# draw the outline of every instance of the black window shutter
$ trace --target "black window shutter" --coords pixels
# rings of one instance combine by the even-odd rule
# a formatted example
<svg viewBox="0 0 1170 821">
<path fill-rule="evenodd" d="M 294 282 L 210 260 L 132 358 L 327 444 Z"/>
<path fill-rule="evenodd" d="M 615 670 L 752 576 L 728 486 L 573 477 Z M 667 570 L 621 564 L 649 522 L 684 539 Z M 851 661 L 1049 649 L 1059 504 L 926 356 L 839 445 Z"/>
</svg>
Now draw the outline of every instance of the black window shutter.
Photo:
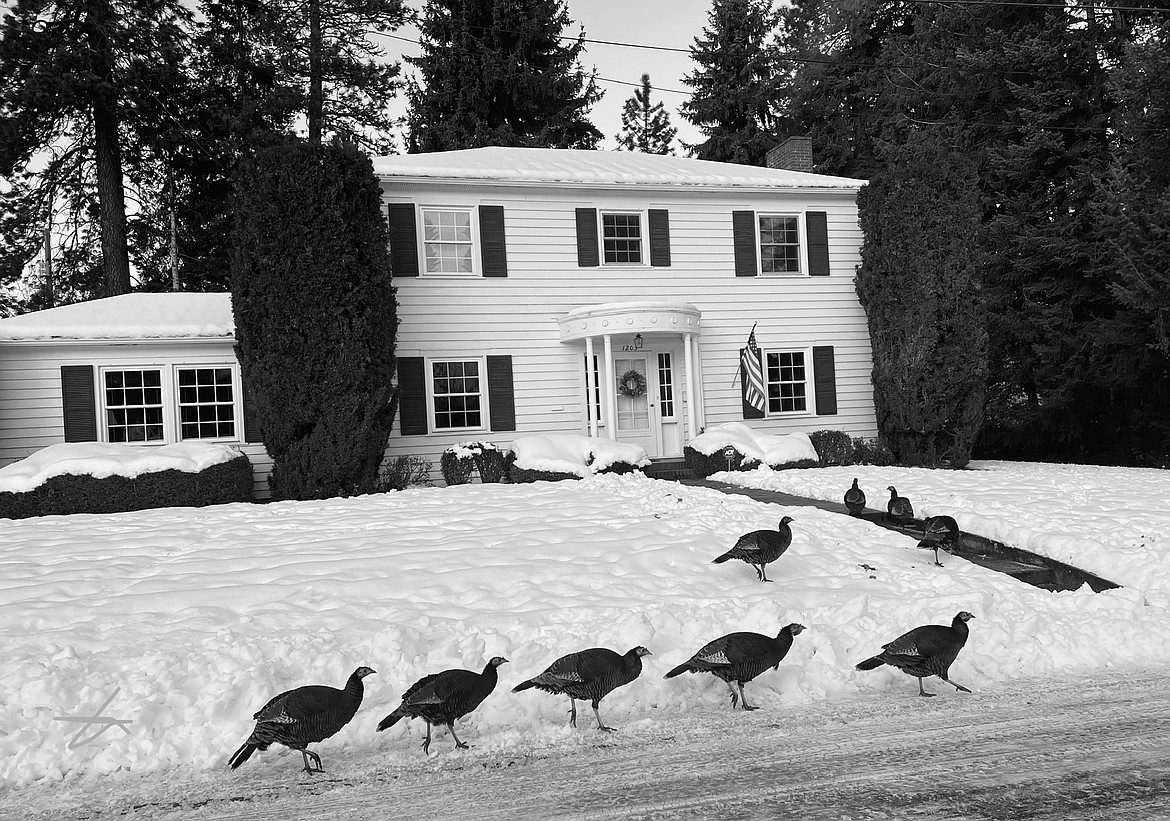
<svg viewBox="0 0 1170 821">
<path fill-rule="evenodd" d="M 669 212 L 665 209 L 650 209 L 648 213 L 650 254 L 650 266 L 670 267 L 671 263 L 670 232 L 669 225 Z"/>
<path fill-rule="evenodd" d="M 835 377 L 835 369 L 834 348 L 830 346 L 819 346 L 813 348 L 813 360 L 814 386 L 817 415 L 837 415 L 837 399 Z"/>
<path fill-rule="evenodd" d="M 754 406 L 747 401 L 748 383 L 748 377 L 742 365 L 739 367 L 740 373 L 742 409 L 742 418 L 747 419 L 760 419 L 765 417 L 765 413 Z M 745 349 L 740 349 L 740 361 L 742 364 L 742 359 Z"/>
<path fill-rule="evenodd" d="M 746 276 L 757 276 L 758 272 L 756 240 L 756 217 L 754 211 L 733 211 L 733 239 L 735 263 L 735 273 L 737 277 Z"/>
<path fill-rule="evenodd" d="M 245 384 L 243 391 L 242 403 L 243 405 L 243 436 L 242 441 L 249 443 L 262 443 L 263 441 L 259 428 L 257 417 L 252 408 L 252 394 Z"/>
<path fill-rule="evenodd" d="M 488 355 L 487 360 L 487 374 L 490 414 L 490 430 L 495 431 L 516 431 L 512 359 L 511 355 Z"/>
<path fill-rule="evenodd" d="M 89 365 L 61 365 L 61 379 L 63 404 L 64 442 L 86 442 L 97 441 L 96 409 L 95 398 L 95 368 Z"/>
<path fill-rule="evenodd" d="M 596 267 L 600 265 L 597 220 L 597 210 L 592 208 L 576 208 L 576 230 L 578 267 Z"/>
<path fill-rule="evenodd" d="M 401 204 L 393 203 L 388 205 L 389 231 L 391 251 L 392 275 L 396 277 L 419 277 L 418 252 L 414 205 L 410 203 Z"/>
<path fill-rule="evenodd" d="M 806 224 L 806 235 L 808 247 L 809 276 L 826 276 L 830 275 L 827 230 L 827 212 L 810 211 L 805 214 Z"/>
<path fill-rule="evenodd" d="M 403 436 L 428 434 L 426 394 L 426 380 L 425 363 L 423 357 L 398 357 L 397 364 L 399 399 L 400 431 Z"/>
<path fill-rule="evenodd" d="M 503 206 L 480 205 L 479 208 L 481 255 L 484 277 L 507 277 L 507 268 L 504 217 L 504 210 Z"/>
</svg>

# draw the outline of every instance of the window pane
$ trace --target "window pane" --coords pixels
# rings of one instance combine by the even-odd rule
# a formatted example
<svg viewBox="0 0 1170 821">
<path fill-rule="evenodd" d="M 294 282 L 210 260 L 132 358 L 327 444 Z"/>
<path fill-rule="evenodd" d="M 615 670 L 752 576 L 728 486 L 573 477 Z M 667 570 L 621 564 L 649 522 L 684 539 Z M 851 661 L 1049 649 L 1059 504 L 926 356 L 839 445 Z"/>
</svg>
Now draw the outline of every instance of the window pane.
<svg viewBox="0 0 1170 821">
<path fill-rule="evenodd" d="M 422 213 L 425 268 L 427 273 L 448 274 L 474 274 L 474 257 L 472 243 L 472 222 L 470 209 L 452 210 L 424 209 Z"/>
<path fill-rule="evenodd" d="M 233 438 L 237 435 L 234 420 L 234 389 L 231 369 L 222 367 L 204 367 L 195 369 L 182 369 L 178 371 L 178 381 L 180 386 L 187 384 L 193 386 L 179 389 L 180 438 L 184 440 Z"/>
<path fill-rule="evenodd" d="M 104 395 L 106 408 L 106 439 L 111 442 L 143 442 L 163 440 L 163 416 L 161 382 L 161 369 L 126 369 L 105 371 L 103 376 L 105 387 Z"/>
<path fill-rule="evenodd" d="M 759 219 L 761 268 L 764 273 L 799 273 L 799 226 L 797 216 L 761 216 Z"/>
<path fill-rule="evenodd" d="M 807 410 L 807 384 L 804 357 L 804 352 L 779 352 L 766 354 L 767 367 L 768 411 L 777 413 L 802 412 Z"/>
<path fill-rule="evenodd" d="M 640 214 L 602 213 L 602 232 L 604 259 L 607 263 L 632 264 L 641 262 L 641 241 Z"/>
<path fill-rule="evenodd" d="M 432 390 L 436 429 L 476 428 L 482 426 L 482 397 L 480 393 L 479 362 L 475 360 L 432 362 Z"/>
</svg>

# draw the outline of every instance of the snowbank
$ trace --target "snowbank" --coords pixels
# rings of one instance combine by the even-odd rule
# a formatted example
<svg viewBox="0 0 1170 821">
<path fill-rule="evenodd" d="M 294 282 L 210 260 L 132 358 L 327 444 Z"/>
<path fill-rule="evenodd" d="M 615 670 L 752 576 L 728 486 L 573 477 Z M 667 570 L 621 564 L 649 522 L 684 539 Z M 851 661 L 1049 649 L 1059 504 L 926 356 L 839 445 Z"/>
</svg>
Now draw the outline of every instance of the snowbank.
<svg viewBox="0 0 1170 821">
<path fill-rule="evenodd" d="M 600 472 L 617 463 L 626 463 L 643 468 L 651 463 L 645 450 L 640 446 L 616 442 L 608 439 L 566 434 L 561 435 L 527 436 L 520 437 L 513 441 L 512 449 L 516 456 L 515 465 L 522 469 L 572 474 L 581 477 Z"/>
<path fill-rule="evenodd" d="M 50 445 L 18 462 L 0 468 L 0 492 L 25 492 L 33 490 L 52 477 L 62 475 L 88 475 L 98 478 L 117 476 L 133 478 L 142 474 L 172 469 L 187 472 L 199 472 L 211 466 L 229 461 L 241 455 L 239 447 L 229 445 L 187 442 L 158 446 L 125 445 L 94 443 L 66 443 Z"/>
<path fill-rule="evenodd" d="M 705 455 L 713 455 L 730 444 L 748 459 L 759 461 L 765 465 L 778 465 L 805 460 L 818 461 L 818 455 L 808 435 L 802 432 L 780 435 L 766 433 L 754 430 L 744 423 L 733 422 L 709 427 L 687 444 L 695 450 Z"/>
</svg>

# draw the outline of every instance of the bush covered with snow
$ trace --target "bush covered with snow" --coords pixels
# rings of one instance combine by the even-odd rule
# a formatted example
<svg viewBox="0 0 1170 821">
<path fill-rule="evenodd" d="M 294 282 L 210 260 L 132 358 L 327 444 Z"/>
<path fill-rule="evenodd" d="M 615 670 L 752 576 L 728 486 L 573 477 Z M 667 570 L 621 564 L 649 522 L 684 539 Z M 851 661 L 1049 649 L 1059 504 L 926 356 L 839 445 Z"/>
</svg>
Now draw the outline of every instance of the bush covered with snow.
<svg viewBox="0 0 1170 821">
<path fill-rule="evenodd" d="M 444 481 L 448 486 L 468 483 L 471 479 L 473 471 L 478 470 L 482 483 L 495 483 L 507 480 L 510 457 L 509 451 L 491 442 L 472 441 L 457 444 L 447 448 L 443 453 L 440 460 L 440 466 Z"/>
<path fill-rule="evenodd" d="M 518 437 L 513 443 L 512 460 L 509 472 L 512 481 L 521 483 L 545 480 L 553 481 L 577 478 L 599 473 L 628 473 L 640 467 L 648 466 L 650 461 L 644 449 L 639 446 L 616 442 L 607 439 L 565 434 L 558 435 Z"/>
<path fill-rule="evenodd" d="M 82 513 L 112 513 L 166 507 L 194 507 L 252 500 L 253 470 L 249 459 L 235 447 L 215 444 L 181 443 L 156 448 L 115 444 L 85 443 L 52 445 L 0 470 L 0 518 L 18 519 L 36 516 Z"/>
<path fill-rule="evenodd" d="M 685 450 L 686 465 L 701 479 L 712 473 L 729 470 L 750 470 L 763 465 L 771 467 L 813 467 L 819 464 L 819 457 L 808 434 L 800 432 L 783 435 L 770 434 L 754 430 L 744 423 L 734 422 L 709 427 L 689 442 Z M 735 452 L 725 451 L 729 447 Z"/>
</svg>

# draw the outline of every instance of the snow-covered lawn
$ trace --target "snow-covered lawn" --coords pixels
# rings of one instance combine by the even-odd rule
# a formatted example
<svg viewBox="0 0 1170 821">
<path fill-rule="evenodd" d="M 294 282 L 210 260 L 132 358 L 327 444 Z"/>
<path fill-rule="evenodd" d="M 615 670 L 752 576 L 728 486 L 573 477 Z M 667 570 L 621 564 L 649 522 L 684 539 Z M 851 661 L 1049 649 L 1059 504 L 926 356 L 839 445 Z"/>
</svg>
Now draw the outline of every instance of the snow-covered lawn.
<svg viewBox="0 0 1170 821">
<path fill-rule="evenodd" d="M 510 689 L 565 653 L 593 646 L 650 648 L 642 678 L 606 697 L 601 709 L 607 723 L 632 731 L 651 730 L 682 710 L 729 710 L 726 687 L 710 676 L 661 677 L 707 641 L 735 629 L 773 633 L 791 621 L 806 625 L 785 662 L 746 686 L 753 701 L 777 712 L 851 692 L 870 691 L 876 700 L 914 697 L 916 681 L 888 668 L 860 674 L 852 666 L 911 626 L 948 622 L 958 610 L 972 611 L 971 638 L 950 676 L 978 693 L 1005 679 L 1118 664 L 1170 662 L 1170 551 L 1167 544 L 1170 472 L 994 463 L 961 472 L 856 467 L 735 476 L 740 481 L 774 481 L 789 491 L 837 500 L 856 474 L 875 507 L 883 507 L 888 484 L 911 497 L 920 513 L 949 512 L 967 529 L 1056 556 L 1130 586 L 1105 593 L 1049 593 L 951 557 L 938 569 L 912 539 L 854 519 L 806 507 L 784 508 L 634 475 L 593 477 L 571 482 L 416 489 L 353 499 L 0 521 L 0 785 L 13 786 L 44 778 L 101 779 L 122 768 L 135 772 L 220 769 L 252 729 L 251 714 L 284 688 L 313 683 L 340 685 L 356 666 L 370 665 L 365 701 L 352 724 L 316 748 L 326 764 L 339 749 L 374 752 L 388 763 L 419 760 L 423 725 L 415 720 L 376 734 L 374 728 L 417 677 L 451 667 L 478 669 L 493 655 L 508 657 L 498 690 L 460 725 L 460 737 L 483 750 L 555 749 L 596 733 L 587 706 L 576 730 L 565 726 L 566 698 Z M 784 514 L 793 515 L 794 545 L 768 572 L 775 584 L 761 584 L 746 564 L 710 564 L 744 531 L 773 526 Z M 102 715 L 132 722 L 70 749 L 81 725 L 60 718 L 92 715 L 108 701 Z M 245 764 L 295 779 L 301 756 L 275 746 Z M 431 755 L 451 756 L 451 739 L 438 732 Z M 934 680 L 926 685 L 946 698 L 969 698 Z"/>
</svg>

